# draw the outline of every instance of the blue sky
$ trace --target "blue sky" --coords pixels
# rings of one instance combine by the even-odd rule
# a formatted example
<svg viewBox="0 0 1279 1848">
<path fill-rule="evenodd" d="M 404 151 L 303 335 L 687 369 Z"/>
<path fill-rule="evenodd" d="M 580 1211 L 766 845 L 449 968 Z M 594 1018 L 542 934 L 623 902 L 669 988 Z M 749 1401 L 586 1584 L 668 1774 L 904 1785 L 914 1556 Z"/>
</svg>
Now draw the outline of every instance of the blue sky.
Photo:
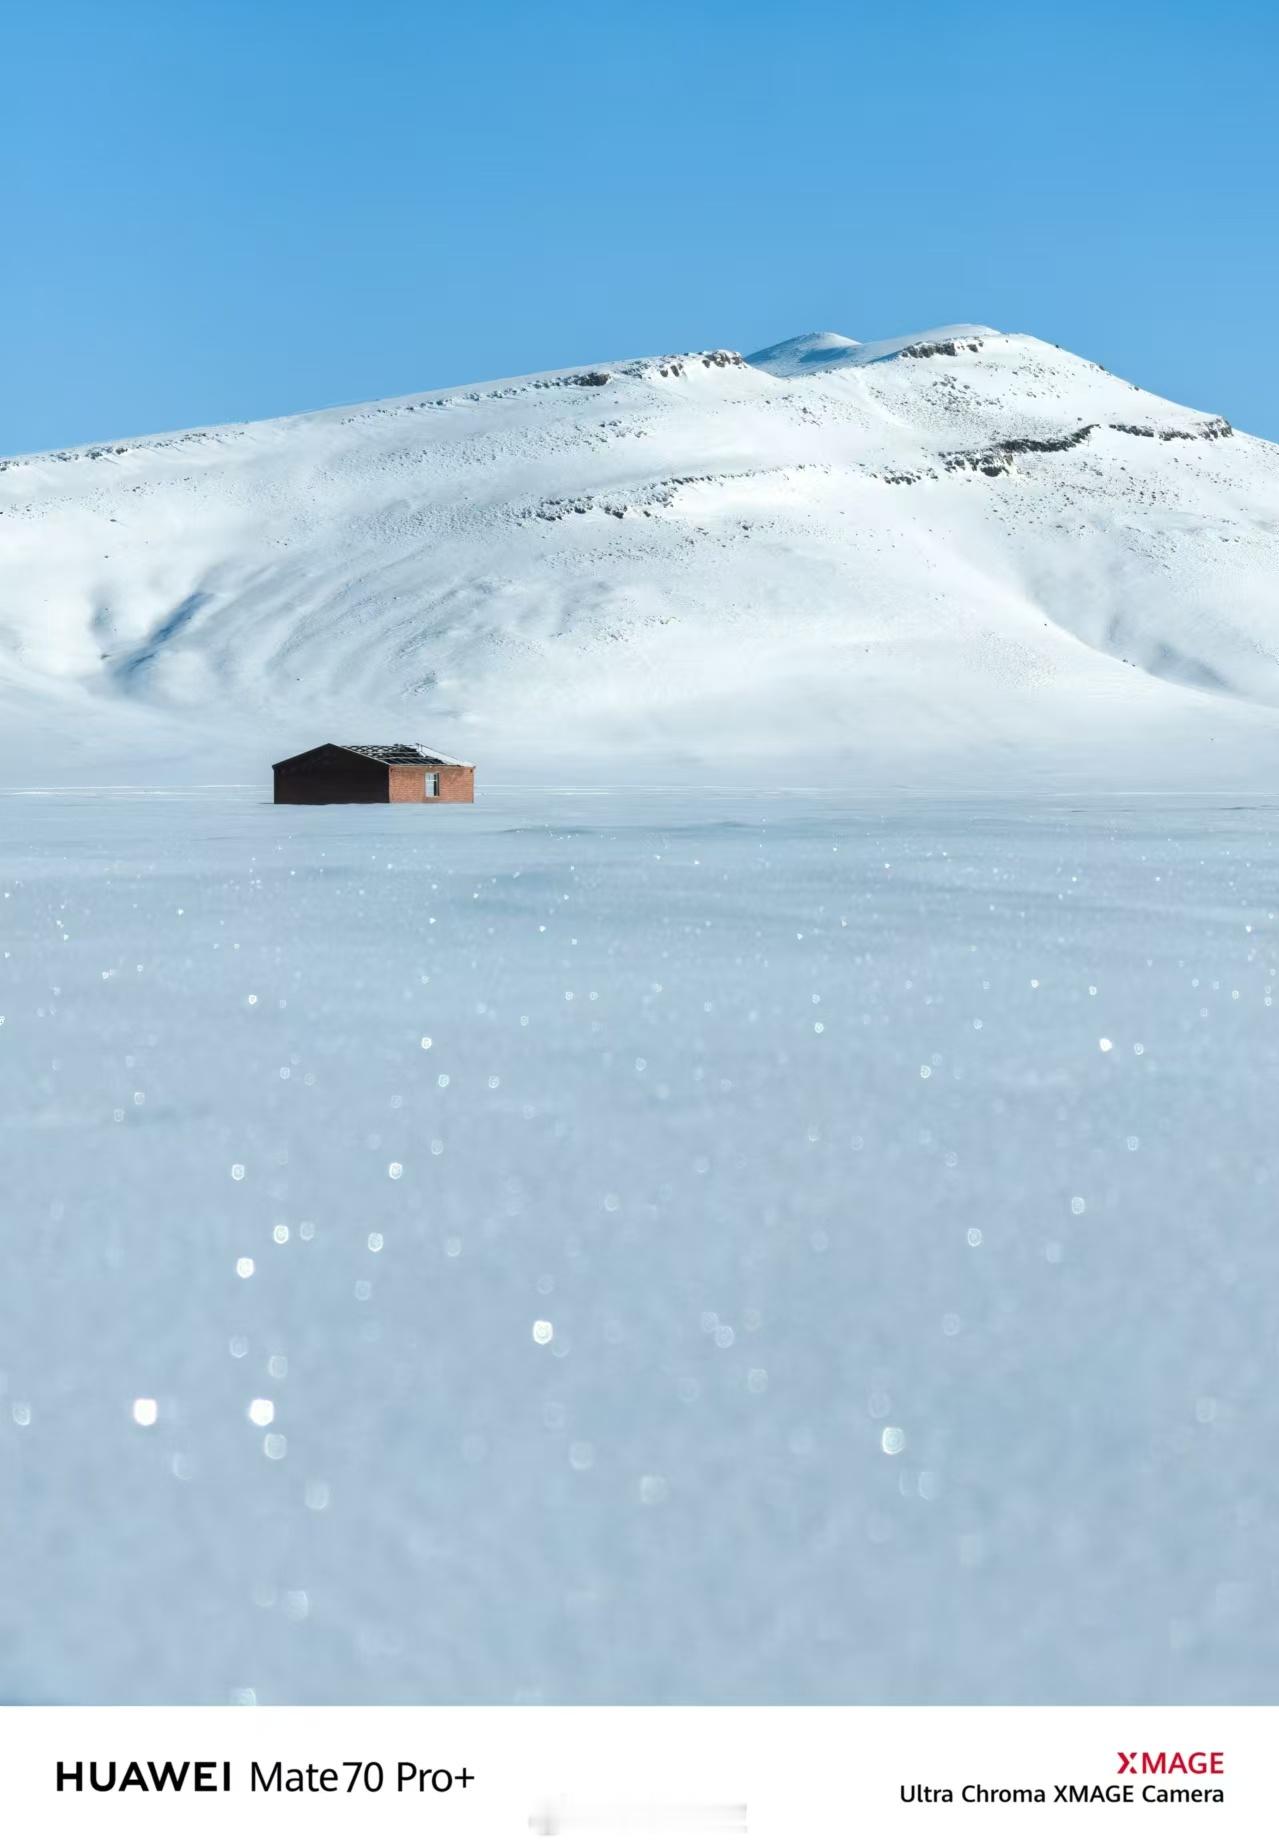
<svg viewBox="0 0 1279 1848">
<path fill-rule="evenodd" d="M 272 0 L 16 0 L 5 16 L 0 92 L 7 147 L 0 329 L 0 450 L 8 453 L 146 431 L 255 417 L 635 353 L 723 344 L 747 350 L 817 326 L 868 339 L 959 319 L 1039 333 L 1153 389 L 1279 439 L 1276 72 L 1279 67 L 1279 11 L 1272 4 L 882 5 L 530 5 Z"/>
</svg>

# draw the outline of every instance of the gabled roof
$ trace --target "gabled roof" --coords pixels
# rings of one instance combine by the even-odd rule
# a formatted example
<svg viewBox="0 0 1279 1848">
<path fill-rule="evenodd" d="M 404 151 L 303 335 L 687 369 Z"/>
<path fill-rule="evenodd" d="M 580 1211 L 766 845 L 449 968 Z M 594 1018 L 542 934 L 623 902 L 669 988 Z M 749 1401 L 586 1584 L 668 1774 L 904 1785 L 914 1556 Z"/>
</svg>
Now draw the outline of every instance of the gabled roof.
<svg viewBox="0 0 1279 1848">
<path fill-rule="evenodd" d="M 473 767 L 443 754 L 430 750 L 420 744 L 406 744 L 401 743 L 384 746 L 366 745 L 345 745 L 338 747 L 372 759 L 383 764 L 413 764 Z"/>
</svg>

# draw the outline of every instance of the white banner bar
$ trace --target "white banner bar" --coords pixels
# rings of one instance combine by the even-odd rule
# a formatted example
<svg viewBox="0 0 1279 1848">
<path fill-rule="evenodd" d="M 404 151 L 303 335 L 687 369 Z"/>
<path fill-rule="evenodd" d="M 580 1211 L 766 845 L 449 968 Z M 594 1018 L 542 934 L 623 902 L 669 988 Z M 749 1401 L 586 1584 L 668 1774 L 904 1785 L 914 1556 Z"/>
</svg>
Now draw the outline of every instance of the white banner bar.
<svg viewBox="0 0 1279 1848">
<path fill-rule="evenodd" d="M 855 1843 L 1064 1844 L 1219 1842 L 1235 1845 L 1276 1839 L 1271 1708 L 698 1708 L 517 1708 L 11 1709 L 0 1711 L 0 1831 L 13 1844 L 219 1845 L 350 1843 L 355 1831 L 381 1848 L 430 1843 L 503 1845 L 562 1835 L 577 1844 L 730 1841 L 789 1848 Z"/>
</svg>

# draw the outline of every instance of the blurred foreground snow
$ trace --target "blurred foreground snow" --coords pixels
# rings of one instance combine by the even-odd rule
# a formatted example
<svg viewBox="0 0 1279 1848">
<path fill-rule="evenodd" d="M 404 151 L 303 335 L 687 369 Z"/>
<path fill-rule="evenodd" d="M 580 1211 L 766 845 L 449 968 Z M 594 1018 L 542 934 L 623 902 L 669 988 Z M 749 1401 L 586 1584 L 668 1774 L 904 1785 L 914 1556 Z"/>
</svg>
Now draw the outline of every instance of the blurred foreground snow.
<svg viewBox="0 0 1279 1848">
<path fill-rule="evenodd" d="M 1210 801 L 870 803 L 743 793 L 735 797 L 506 791 L 474 811 L 274 810 L 246 794 L 12 797 L 0 804 L 0 1137 L 6 1198 L 0 1275 L 0 1698 L 33 1701 L 1260 1701 L 1274 1697 L 1279 1533 L 1275 1180 L 1277 839 L 1274 806 Z"/>
</svg>

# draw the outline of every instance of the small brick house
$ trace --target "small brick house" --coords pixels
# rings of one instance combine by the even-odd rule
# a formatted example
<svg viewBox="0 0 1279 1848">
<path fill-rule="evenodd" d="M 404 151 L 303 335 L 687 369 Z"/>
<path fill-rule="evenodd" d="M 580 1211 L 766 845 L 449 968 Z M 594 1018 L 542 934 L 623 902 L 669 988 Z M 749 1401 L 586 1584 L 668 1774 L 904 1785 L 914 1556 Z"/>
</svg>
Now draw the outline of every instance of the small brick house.
<svg viewBox="0 0 1279 1848">
<path fill-rule="evenodd" d="M 439 754 L 419 745 L 360 746 L 325 744 L 274 764 L 274 801 L 278 804 L 421 803 L 472 803 L 474 799 L 474 766 Z"/>
</svg>

